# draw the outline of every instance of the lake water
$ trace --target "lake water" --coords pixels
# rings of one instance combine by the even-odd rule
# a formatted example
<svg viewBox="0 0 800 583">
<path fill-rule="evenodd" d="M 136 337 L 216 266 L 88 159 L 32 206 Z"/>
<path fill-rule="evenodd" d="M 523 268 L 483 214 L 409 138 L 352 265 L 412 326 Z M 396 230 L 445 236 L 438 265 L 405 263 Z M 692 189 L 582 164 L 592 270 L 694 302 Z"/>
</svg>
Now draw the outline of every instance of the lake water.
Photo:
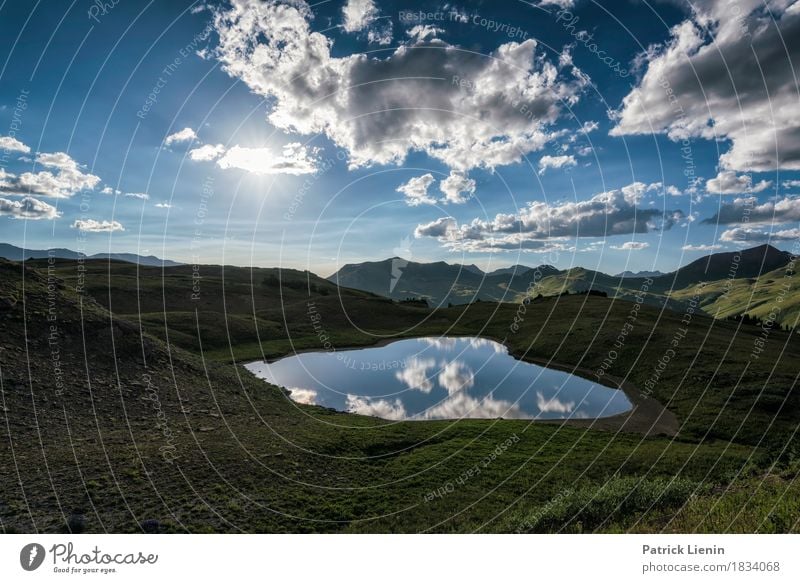
<svg viewBox="0 0 800 583">
<path fill-rule="evenodd" d="M 472 418 L 542 419 L 606 417 L 628 411 L 632 406 L 623 392 L 568 373 L 523 362 L 513 358 L 502 344 L 482 338 L 429 337 L 396 341 L 381 347 L 339 351 L 302 353 L 270 363 L 259 361 L 245 365 L 255 375 L 273 384 L 288 388 L 294 401 L 393 420 L 409 419 L 418 420 Z"/>
</svg>

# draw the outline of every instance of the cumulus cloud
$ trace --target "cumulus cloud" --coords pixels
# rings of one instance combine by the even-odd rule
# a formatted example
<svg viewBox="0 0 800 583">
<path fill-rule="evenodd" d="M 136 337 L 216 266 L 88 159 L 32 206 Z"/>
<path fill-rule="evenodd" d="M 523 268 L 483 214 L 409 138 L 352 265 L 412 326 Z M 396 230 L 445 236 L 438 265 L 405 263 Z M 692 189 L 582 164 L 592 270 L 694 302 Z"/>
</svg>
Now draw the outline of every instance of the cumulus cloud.
<svg viewBox="0 0 800 583">
<path fill-rule="evenodd" d="M 771 232 L 756 229 L 737 227 L 723 232 L 720 236 L 720 241 L 728 242 L 747 243 L 756 243 L 772 241 L 776 242 L 781 241 L 795 241 L 800 239 L 800 228 L 788 229 Z"/>
<path fill-rule="evenodd" d="M 254 93 L 270 99 L 271 109 L 267 119 L 279 129 L 308 135 L 322 133 L 348 152 L 350 167 L 403 162 L 409 152 L 422 151 L 457 170 L 465 171 L 475 167 L 492 168 L 516 162 L 529 153 L 537 150 L 562 133 L 552 128 L 566 106 L 575 104 L 587 83 L 585 76 L 570 65 L 553 64 L 533 39 L 503 44 L 487 56 L 459 49 L 439 39 L 426 39 L 423 45 L 412 40 L 383 58 L 359 54 L 338 57 L 331 54 L 332 40 L 310 28 L 311 10 L 305 2 L 282 3 L 275 1 L 237 0 L 230 9 L 217 12 L 214 21 L 220 40 L 215 54 L 228 74 L 243 81 Z"/>
<path fill-rule="evenodd" d="M 48 220 L 57 218 L 60 216 L 55 207 L 37 199 L 30 197 L 25 197 L 20 200 L 11 200 L 0 198 L 0 216 L 8 216 L 14 219 L 22 219 L 39 220 L 44 219 Z"/>
<path fill-rule="evenodd" d="M 403 403 L 398 399 L 391 401 L 384 399 L 374 399 L 348 394 L 346 398 L 346 410 L 357 414 L 380 417 L 380 418 L 394 420 L 401 420 L 407 418 L 407 414 Z"/>
<path fill-rule="evenodd" d="M 428 195 L 428 190 L 435 180 L 432 174 L 428 173 L 421 176 L 412 178 L 398 187 L 396 191 L 405 195 L 406 204 L 410 206 L 418 206 L 424 204 L 428 204 L 432 205 L 436 203 L 436 199 Z"/>
<path fill-rule="evenodd" d="M 641 250 L 649 247 L 649 243 L 643 242 L 628 241 L 618 246 L 610 246 L 611 249 L 620 250 L 633 251 L 637 250 Z"/>
<path fill-rule="evenodd" d="M 170 146 L 176 143 L 189 142 L 193 141 L 197 139 L 197 135 L 192 128 L 187 127 L 179 131 L 170 135 L 166 138 L 164 142 L 166 146 Z"/>
<path fill-rule="evenodd" d="M 122 192 L 109 186 L 105 186 L 100 192 L 101 194 L 108 195 L 118 195 L 122 194 Z"/>
<path fill-rule="evenodd" d="M 35 161 L 42 166 L 51 169 L 38 172 L 26 172 L 19 175 L 3 172 L 0 176 L 0 192 L 21 195 L 37 195 L 58 198 L 68 198 L 83 190 L 91 190 L 100 183 L 100 178 L 94 175 L 83 172 L 76 161 L 63 151 L 54 153 L 38 153 Z"/>
<path fill-rule="evenodd" d="M 294 387 L 290 388 L 290 396 L 292 400 L 298 403 L 303 404 L 313 405 L 317 403 L 318 392 L 313 389 L 308 389 Z"/>
<path fill-rule="evenodd" d="M 446 390 L 451 395 L 460 391 L 471 388 L 474 384 L 474 373 L 472 369 L 464 363 L 458 360 L 454 360 L 445 364 L 445 362 L 438 377 L 439 385 Z"/>
<path fill-rule="evenodd" d="M 189 151 L 189 156 L 192 161 L 210 161 L 215 160 L 221 156 L 225 152 L 225 148 L 223 144 L 217 144 L 215 145 L 208 144 L 195 148 Z"/>
<path fill-rule="evenodd" d="M 15 138 L 10 136 L 0 136 L 0 149 L 10 152 L 30 153 L 31 149 L 26 145 Z"/>
<path fill-rule="evenodd" d="M 254 148 L 244 147 L 236 145 L 227 150 L 217 161 L 217 165 L 224 169 L 232 168 L 241 169 L 251 173 L 268 175 L 277 174 L 299 175 L 312 173 L 316 172 L 316 161 L 308 148 L 298 143 L 291 143 L 283 146 L 282 152 L 278 154 L 268 147 Z"/>
<path fill-rule="evenodd" d="M 696 245 L 688 244 L 682 246 L 682 250 L 690 252 L 705 251 L 713 251 L 721 249 L 722 247 L 721 245 L 711 244 L 700 244 Z"/>
<path fill-rule="evenodd" d="M 571 413 L 575 410 L 575 401 L 564 402 L 555 397 L 546 398 L 541 392 L 537 391 L 537 406 L 541 414 L 542 413 L 556 413 L 560 414 Z"/>
<path fill-rule="evenodd" d="M 553 203 L 532 202 L 516 214 L 498 214 L 491 220 L 477 218 L 468 223 L 459 225 L 453 217 L 442 217 L 426 224 L 419 224 L 415 230 L 416 238 L 435 237 L 446 247 L 461 251 L 546 250 L 563 250 L 567 248 L 566 240 L 582 237 L 604 237 L 614 235 L 642 234 L 655 230 L 668 230 L 686 216 L 679 210 L 663 212 L 653 208 L 642 208 L 638 206 L 642 191 L 640 187 L 631 184 L 632 188 L 625 188 L 597 194 L 585 201 Z"/>
<path fill-rule="evenodd" d="M 787 181 L 783 181 L 782 186 L 787 189 L 794 188 L 800 188 L 800 180 L 785 180 Z"/>
<path fill-rule="evenodd" d="M 94 219 L 81 219 L 73 221 L 71 228 L 85 232 L 106 232 L 123 231 L 125 230 L 122 224 L 117 221 L 98 221 Z"/>
<path fill-rule="evenodd" d="M 406 385 L 410 390 L 418 390 L 424 393 L 430 393 L 433 387 L 432 381 L 427 371 L 435 367 L 436 361 L 433 359 L 421 359 L 417 357 L 412 357 L 407 362 L 405 367 L 395 373 L 395 377 Z"/>
<path fill-rule="evenodd" d="M 800 119 L 797 115 L 797 82 L 793 64 L 800 60 L 800 11 L 788 8 L 789 2 L 739 2 L 735 11 L 728 3 L 711 0 L 692 0 L 692 16 L 672 28 L 670 39 L 665 44 L 651 47 L 637 59 L 646 67 L 638 85 L 624 98 L 611 133 L 618 136 L 661 132 L 676 140 L 698 137 L 709 139 L 728 139 L 732 145 L 719 159 L 723 169 L 741 171 L 767 171 L 777 169 L 800 169 Z"/>
<path fill-rule="evenodd" d="M 539 161 L 539 174 L 543 174 L 548 168 L 558 169 L 573 166 L 577 165 L 577 163 L 573 155 L 562 155 L 556 156 L 544 155 Z"/>
<path fill-rule="evenodd" d="M 146 193 L 125 193 L 125 195 L 123 196 L 130 198 L 134 198 L 142 200 L 149 200 L 150 196 Z"/>
<path fill-rule="evenodd" d="M 448 177 L 440 182 L 440 189 L 445 196 L 443 202 L 455 204 L 462 204 L 468 201 L 474 194 L 476 190 L 476 183 L 474 179 L 470 179 L 463 173 L 452 171 Z"/>
<path fill-rule="evenodd" d="M 735 199 L 731 203 L 721 205 L 718 211 L 713 217 L 703 220 L 703 224 L 736 224 L 740 223 L 763 224 L 779 224 L 800 221 L 800 198 L 792 197 L 787 197 L 769 200 L 759 205 L 755 197 L 744 197 Z"/>
<path fill-rule="evenodd" d="M 772 185 L 772 181 L 763 180 L 753 186 L 752 176 L 746 175 L 737 175 L 736 171 L 728 170 L 724 170 L 719 172 L 715 178 L 711 179 L 706 182 L 706 188 L 709 193 L 718 194 L 730 194 L 757 193 L 767 189 Z"/>
<path fill-rule="evenodd" d="M 277 154 L 271 147 L 247 147 L 236 145 L 228 149 L 221 144 L 207 144 L 189 151 L 189 157 L 194 161 L 208 162 L 214 160 L 221 169 L 241 169 L 253 174 L 270 175 L 280 174 L 297 175 L 313 173 L 317 170 L 317 161 L 314 156 L 316 150 L 310 149 L 298 143 L 290 143 L 283 146 L 281 152 Z"/>
<path fill-rule="evenodd" d="M 354 32 L 361 31 L 373 22 L 378 17 L 379 11 L 373 0 L 348 0 L 343 8 L 343 15 L 344 19 L 343 26 L 344 30 L 348 32 Z"/>
<path fill-rule="evenodd" d="M 415 238 L 432 237 L 436 237 L 441 238 L 445 237 L 450 233 L 456 231 L 458 227 L 457 222 L 453 217 L 442 217 L 429 223 L 418 225 L 415 230 Z"/>
<path fill-rule="evenodd" d="M 428 409 L 418 417 L 431 420 L 439 419 L 479 418 L 488 419 L 495 419 L 500 417 L 509 418 L 523 418 L 527 416 L 520 410 L 519 406 L 510 401 L 503 400 L 488 396 L 481 399 L 475 398 L 462 390 L 451 395 L 438 404 Z"/>
</svg>

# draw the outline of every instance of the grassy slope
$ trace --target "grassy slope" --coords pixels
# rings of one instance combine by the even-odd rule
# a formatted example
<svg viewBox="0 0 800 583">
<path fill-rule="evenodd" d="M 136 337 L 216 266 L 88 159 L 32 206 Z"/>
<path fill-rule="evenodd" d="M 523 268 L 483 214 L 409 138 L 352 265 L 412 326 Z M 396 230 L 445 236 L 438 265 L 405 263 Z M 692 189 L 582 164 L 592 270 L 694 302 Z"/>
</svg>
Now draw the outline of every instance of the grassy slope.
<svg viewBox="0 0 800 583">
<path fill-rule="evenodd" d="M 5 477 L 0 494 L 0 525 L 4 531 L 64 530 L 71 514 L 84 516 L 86 530 L 136 531 L 143 520 L 156 519 L 166 531 L 450 531 L 526 529 L 530 515 L 564 497 L 567 484 L 588 500 L 616 474 L 633 480 L 614 484 L 611 504 L 647 485 L 650 505 L 623 504 L 612 522 L 589 526 L 597 529 L 662 528 L 658 518 L 676 511 L 676 488 L 668 486 L 673 476 L 681 477 L 679 494 L 695 495 L 699 503 L 727 486 L 762 475 L 795 423 L 798 402 L 792 392 L 799 347 L 790 343 L 782 355 L 779 348 L 789 337 L 775 331 L 769 353 L 744 369 L 755 332 L 705 318 L 694 320 L 687 337 L 653 393 L 686 423 L 678 440 L 506 421 L 393 423 L 293 404 L 278 388 L 270 388 L 229 363 L 232 357 L 260 357 L 259 336 L 267 354 L 285 353 L 292 345 L 319 349 L 320 339 L 307 314 L 312 301 L 334 346 L 374 342 L 375 336 L 353 331 L 349 321 L 382 333 L 478 333 L 504 340 L 518 356 L 542 358 L 588 368 L 599 366 L 630 312 L 631 304 L 583 295 L 530 303 L 518 333 L 508 330 L 518 306 L 481 303 L 431 313 L 346 289 L 340 294 L 312 276 L 313 289 L 295 283 L 278 288 L 267 277 L 276 271 L 201 267 L 201 300 L 191 300 L 191 267 L 150 271 L 132 265 L 116 264 L 91 263 L 86 289 L 101 305 L 71 292 L 76 264 L 60 261 L 58 272 L 66 283 L 55 293 L 66 394 L 55 395 L 47 340 L 47 279 L 29 268 L 24 293 L 19 265 L 0 263 L 0 301 L 5 333 L 0 341 L 3 442 L 14 446 L 0 450 L 0 466 Z M 644 308 L 610 372 L 642 384 L 679 323 L 679 315 Z M 169 426 L 178 460 L 166 464 L 158 450 L 167 443 L 163 426 Z M 160 422 L 143 374 L 150 374 L 164 416 Z M 496 447 L 510 439 L 515 442 L 489 464 L 482 463 Z M 306 281 L 307 274 L 283 272 L 284 283 Z M 112 328 L 105 306 L 127 317 Z M 782 514 L 775 517 L 785 531 L 793 524 Z M 199 357 L 198 320 L 205 359 Z M 443 496 L 429 495 L 442 487 Z"/>
<path fill-rule="evenodd" d="M 723 318 L 743 314 L 755 316 L 764 321 L 769 320 L 771 312 L 779 324 L 794 328 L 800 319 L 800 294 L 797 289 L 800 283 L 795 271 L 786 266 L 764 274 L 757 278 L 745 278 L 730 280 L 721 280 L 708 283 L 700 291 L 702 309 L 714 317 Z M 671 297 L 681 300 L 687 300 L 697 292 L 694 287 L 672 293 Z"/>
</svg>

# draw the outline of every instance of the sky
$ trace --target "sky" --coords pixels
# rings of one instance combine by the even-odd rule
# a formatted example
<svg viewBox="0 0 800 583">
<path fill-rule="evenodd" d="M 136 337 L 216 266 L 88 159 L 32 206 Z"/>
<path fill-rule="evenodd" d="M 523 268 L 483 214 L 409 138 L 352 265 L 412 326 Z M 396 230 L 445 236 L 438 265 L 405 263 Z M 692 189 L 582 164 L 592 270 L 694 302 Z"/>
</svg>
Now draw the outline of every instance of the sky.
<svg viewBox="0 0 800 583">
<path fill-rule="evenodd" d="M 130 252 L 187 262 L 290 267 L 328 275 L 344 264 L 401 256 L 409 260 L 475 264 L 487 270 L 513 264 L 579 266 L 608 272 L 673 269 L 714 251 L 729 251 L 766 243 L 800 254 L 800 89 L 793 65 L 800 55 L 800 1 L 778 0 L 596 2 L 592 0 L 428 2 L 362 0 L 189 2 L 75 1 L 0 3 L 0 241 L 32 249 L 63 247 L 88 253 Z"/>
</svg>

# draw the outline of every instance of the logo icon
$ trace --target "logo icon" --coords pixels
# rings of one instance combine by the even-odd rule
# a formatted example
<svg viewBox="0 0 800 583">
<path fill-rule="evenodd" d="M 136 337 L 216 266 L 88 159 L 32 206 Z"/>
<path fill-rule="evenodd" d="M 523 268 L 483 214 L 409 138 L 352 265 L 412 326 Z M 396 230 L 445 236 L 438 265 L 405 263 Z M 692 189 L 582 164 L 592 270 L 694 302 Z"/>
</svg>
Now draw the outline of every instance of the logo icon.
<svg viewBox="0 0 800 583">
<path fill-rule="evenodd" d="M 412 258 L 411 241 L 409 235 L 400 241 L 400 245 L 393 249 L 394 256 L 391 263 L 391 277 L 389 287 L 389 292 L 392 293 L 399 280 L 402 275 L 403 271 L 409 262 L 408 259 Z"/>
<path fill-rule="evenodd" d="M 40 567 L 45 558 L 45 550 L 43 546 L 37 543 L 30 543 L 23 547 L 20 553 L 20 563 L 23 569 L 27 571 L 33 571 Z"/>
</svg>

